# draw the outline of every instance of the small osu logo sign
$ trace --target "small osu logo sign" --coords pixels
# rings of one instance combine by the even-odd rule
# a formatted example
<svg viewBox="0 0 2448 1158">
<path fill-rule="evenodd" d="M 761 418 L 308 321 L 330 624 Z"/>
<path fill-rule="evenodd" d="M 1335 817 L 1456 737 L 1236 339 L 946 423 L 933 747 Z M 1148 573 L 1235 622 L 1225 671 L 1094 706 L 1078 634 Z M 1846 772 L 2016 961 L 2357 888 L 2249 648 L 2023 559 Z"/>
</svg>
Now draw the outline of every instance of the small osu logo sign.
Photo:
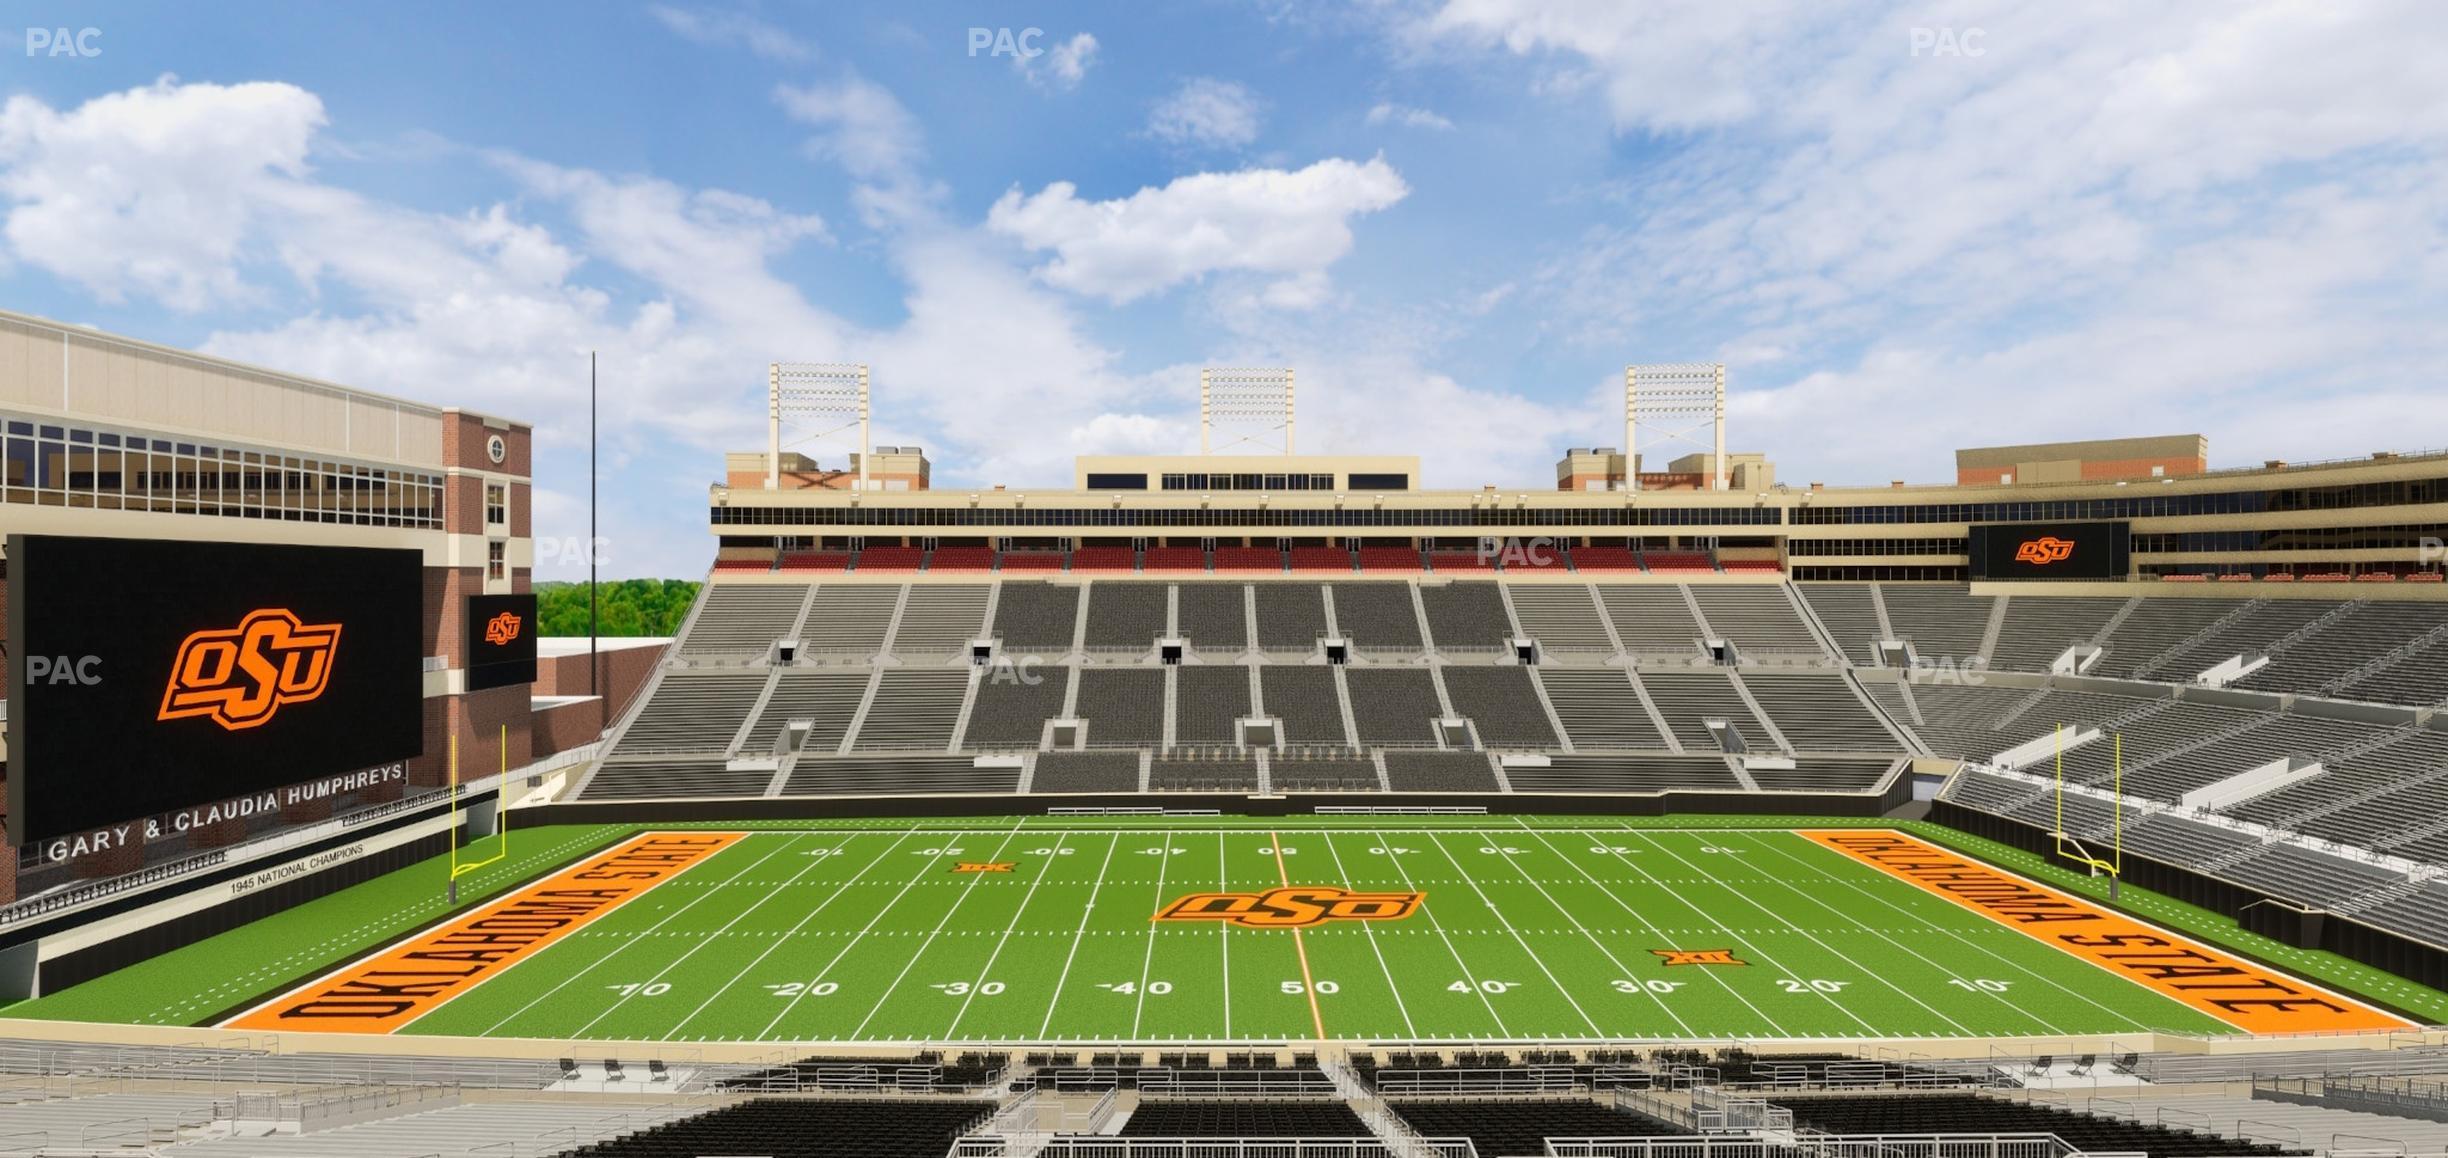
<svg viewBox="0 0 2448 1158">
<path fill-rule="evenodd" d="M 1196 921 L 1213 920 L 1248 928 L 1300 928 L 1337 920 L 1398 920 L 1413 914 L 1425 898 L 1418 892 L 1364 893 L 1331 886 L 1289 886 L 1252 893 L 1195 893 L 1176 900 L 1153 918 L 1158 921 Z"/>
<path fill-rule="evenodd" d="M 328 686 L 341 630 L 340 624 L 306 625 L 285 608 L 250 611 L 236 628 L 193 632 L 179 646 L 158 719 L 164 721 L 203 715 L 231 732 L 255 727 L 267 722 L 283 705 L 308 702 L 320 697 Z"/>
<path fill-rule="evenodd" d="M 2071 556 L 2075 547 L 2075 542 L 2053 536 L 2043 536 L 2023 542 L 2018 547 L 2015 557 L 2018 562 L 2045 566 L 2065 560 Z"/>
<path fill-rule="evenodd" d="M 1652 954 L 1662 957 L 1664 966 L 1744 966 L 1748 963 L 1737 958 L 1732 949 L 1692 950 L 1652 949 Z"/>
<path fill-rule="evenodd" d="M 498 614 L 486 624 L 484 636 L 487 643 L 497 646 L 505 645 L 517 639 L 521 633 L 523 626 L 522 619 L 515 612 L 505 611 Z"/>
</svg>

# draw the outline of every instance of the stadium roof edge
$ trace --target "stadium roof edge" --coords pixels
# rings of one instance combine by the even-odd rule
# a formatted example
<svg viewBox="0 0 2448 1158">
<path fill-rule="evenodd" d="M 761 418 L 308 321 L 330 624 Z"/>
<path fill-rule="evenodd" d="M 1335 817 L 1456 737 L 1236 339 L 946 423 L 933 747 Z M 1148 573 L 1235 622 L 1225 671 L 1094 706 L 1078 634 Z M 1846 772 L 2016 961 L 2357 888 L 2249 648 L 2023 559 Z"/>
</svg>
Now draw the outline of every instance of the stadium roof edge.
<svg viewBox="0 0 2448 1158">
<path fill-rule="evenodd" d="M 121 346 L 166 358 L 196 363 L 239 374 L 261 376 L 304 388 L 322 391 L 349 398 L 368 400 L 435 417 L 454 412 L 478 418 L 492 418 L 522 426 L 533 426 L 525 421 L 466 408 L 416 401 L 378 391 L 338 383 L 316 377 L 212 355 L 120 334 L 93 327 L 0 308 L 0 324 L 12 324 L 40 330 L 49 330 L 75 340 Z"/>
</svg>

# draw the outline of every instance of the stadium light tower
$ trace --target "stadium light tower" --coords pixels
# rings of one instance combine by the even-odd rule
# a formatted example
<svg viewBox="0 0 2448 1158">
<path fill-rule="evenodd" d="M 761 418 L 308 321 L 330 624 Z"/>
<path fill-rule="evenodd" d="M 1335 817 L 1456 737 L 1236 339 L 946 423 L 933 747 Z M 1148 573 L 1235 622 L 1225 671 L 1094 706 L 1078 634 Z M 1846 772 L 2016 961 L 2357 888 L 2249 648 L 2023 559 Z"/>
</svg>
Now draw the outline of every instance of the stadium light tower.
<svg viewBox="0 0 2448 1158">
<path fill-rule="evenodd" d="M 1201 455 L 1248 443 L 1285 455 L 1295 454 L 1295 382 L 1292 368 L 1209 368 L 1200 371 Z"/>
<path fill-rule="evenodd" d="M 806 428 L 793 445 L 829 439 L 855 427 L 857 432 L 857 490 L 869 490 L 870 426 L 870 378 L 867 364 L 774 362 L 769 366 L 769 434 L 767 464 L 767 488 L 779 489 L 785 423 Z"/>
<path fill-rule="evenodd" d="M 1672 442 L 1709 449 L 1712 454 L 1712 489 L 1722 491 L 1729 486 L 1725 447 L 1725 365 L 1720 363 L 1628 364 L 1625 371 L 1625 419 L 1626 489 L 1638 490 L 1638 463 L 1644 435 L 1651 443 Z M 1703 444 L 1695 435 L 1704 425 L 1710 429 L 1710 440 Z"/>
</svg>

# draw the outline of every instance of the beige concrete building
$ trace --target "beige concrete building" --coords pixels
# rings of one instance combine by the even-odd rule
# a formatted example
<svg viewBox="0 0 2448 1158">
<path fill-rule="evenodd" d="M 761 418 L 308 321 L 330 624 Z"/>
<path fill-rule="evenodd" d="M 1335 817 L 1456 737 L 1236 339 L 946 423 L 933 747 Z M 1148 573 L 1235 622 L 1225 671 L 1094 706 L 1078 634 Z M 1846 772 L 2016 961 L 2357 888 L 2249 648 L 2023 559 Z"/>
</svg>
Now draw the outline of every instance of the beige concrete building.
<svg viewBox="0 0 2448 1158">
<path fill-rule="evenodd" d="M 2187 434 L 1964 449 L 1956 451 L 1958 485 L 2134 480 L 2199 474 L 2208 470 L 2207 439 L 2199 434 Z"/>
</svg>

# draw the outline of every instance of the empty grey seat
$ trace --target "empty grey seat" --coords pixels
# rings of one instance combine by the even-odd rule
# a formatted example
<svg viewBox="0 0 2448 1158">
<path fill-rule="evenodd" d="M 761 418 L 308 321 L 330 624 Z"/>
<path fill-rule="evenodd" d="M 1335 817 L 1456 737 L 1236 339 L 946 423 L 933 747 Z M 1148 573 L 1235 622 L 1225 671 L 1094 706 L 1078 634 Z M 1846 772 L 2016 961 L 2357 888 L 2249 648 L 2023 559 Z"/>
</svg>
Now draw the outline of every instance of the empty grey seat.
<svg viewBox="0 0 2448 1158">
<path fill-rule="evenodd" d="M 1191 582 L 1177 585 L 1177 628 L 1192 648 L 1210 655 L 1234 655 L 1249 647 L 1247 586 L 1238 583 Z"/>
<path fill-rule="evenodd" d="M 1177 668 L 1175 737 L 1177 744 L 1229 744 L 1239 741 L 1234 732 L 1236 721 L 1251 716 L 1249 668 L 1239 665 L 1187 665 Z"/>
<path fill-rule="evenodd" d="M 1552 750 L 1559 743 L 1531 680 L 1530 668 L 1516 665 L 1493 666 L 1448 666 L 1442 669 L 1446 687 L 1457 714 L 1473 720 L 1480 742 L 1490 746 Z"/>
<path fill-rule="evenodd" d="M 1423 646 L 1417 610 L 1413 605 L 1410 584 L 1400 582 L 1339 582 L 1328 585 L 1333 593 L 1335 628 L 1358 650 L 1417 650 Z"/>
<path fill-rule="evenodd" d="M 1271 652 L 1309 653 L 1314 651 L 1318 640 L 1327 634 L 1322 586 L 1309 583 L 1269 582 L 1251 584 L 1256 610 L 1259 648 Z"/>
<path fill-rule="evenodd" d="M 1035 581 L 1006 581 L 1002 585 L 995 604 L 993 631 L 1000 638 L 1005 651 L 1015 653 L 1031 652 L 1063 654 L 1071 647 L 1080 594 L 1080 587 Z"/>
</svg>

